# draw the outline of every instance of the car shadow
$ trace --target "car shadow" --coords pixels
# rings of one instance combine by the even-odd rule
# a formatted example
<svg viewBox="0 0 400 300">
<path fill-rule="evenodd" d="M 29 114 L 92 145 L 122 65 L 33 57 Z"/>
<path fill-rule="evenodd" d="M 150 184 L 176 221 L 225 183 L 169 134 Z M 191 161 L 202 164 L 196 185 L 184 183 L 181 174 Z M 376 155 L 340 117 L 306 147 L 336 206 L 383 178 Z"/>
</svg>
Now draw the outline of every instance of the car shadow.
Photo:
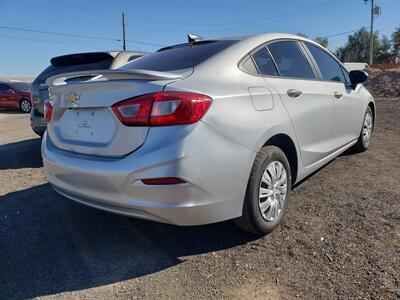
<svg viewBox="0 0 400 300">
<path fill-rule="evenodd" d="M 29 298 L 95 287 L 135 278 L 160 271 L 178 264 L 188 256 L 226 249 L 249 242 L 258 237 L 241 231 L 230 221 L 210 225 L 191 227 L 180 227 L 129 218 L 104 212 L 78 204 L 55 193 L 47 183 L 24 190 L 7 194 L 0 198 L 0 276 L 0 299 L 21 298 Z"/>
<path fill-rule="evenodd" d="M 12 115 L 17 114 L 25 115 L 27 113 L 25 113 L 20 110 L 12 110 L 0 109 L 0 114 L 8 114 Z"/>
<path fill-rule="evenodd" d="M 41 138 L 35 138 L 33 139 L 25 140 L 6 144 L 0 145 L 0 170 L 10 169 L 31 168 L 39 168 L 43 166 L 42 162 L 41 153 L 40 146 L 41 148 Z"/>
<path fill-rule="evenodd" d="M 357 154 L 358 154 L 360 153 L 353 149 L 355 148 L 352 147 L 348 149 L 339 155 L 339 156 L 343 156 L 343 157 L 347 156 L 351 156 Z"/>
<path fill-rule="evenodd" d="M 300 187 L 303 183 L 308 181 L 311 178 L 326 168 L 335 161 L 337 157 L 336 157 L 330 161 L 313 172 L 298 182 L 294 185 L 293 184 L 292 190 L 294 190 Z M 355 155 L 360 153 L 358 152 L 351 147 L 345 151 L 338 156 L 339 157 L 343 157 Z"/>
</svg>

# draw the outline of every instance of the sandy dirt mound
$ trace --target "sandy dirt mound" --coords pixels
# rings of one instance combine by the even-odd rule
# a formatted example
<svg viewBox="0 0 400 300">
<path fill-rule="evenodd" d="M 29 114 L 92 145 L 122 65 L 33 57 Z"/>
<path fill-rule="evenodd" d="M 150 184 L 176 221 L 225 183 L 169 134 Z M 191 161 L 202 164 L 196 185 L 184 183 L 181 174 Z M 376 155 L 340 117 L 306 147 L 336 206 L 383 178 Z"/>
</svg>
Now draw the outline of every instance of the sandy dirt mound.
<svg viewBox="0 0 400 300">
<path fill-rule="evenodd" d="M 369 73 L 369 80 L 365 83 L 365 87 L 370 91 L 374 98 L 390 98 L 400 100 L 400 68 L 394 69 L 383 71 L 376 69 L 370 69 L 368 73 Z"/>
</svg>

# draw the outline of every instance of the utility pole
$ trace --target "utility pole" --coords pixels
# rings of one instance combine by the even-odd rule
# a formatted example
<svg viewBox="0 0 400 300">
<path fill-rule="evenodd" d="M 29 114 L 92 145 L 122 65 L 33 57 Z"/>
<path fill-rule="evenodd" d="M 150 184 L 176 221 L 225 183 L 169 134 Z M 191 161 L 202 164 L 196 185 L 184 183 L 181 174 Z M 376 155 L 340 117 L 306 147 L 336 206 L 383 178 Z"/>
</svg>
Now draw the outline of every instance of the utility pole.
<svg viewBox="0 0 400 300">
<path fill-rule="evenodd" d="M 371 0 L 371 17 L 370 34 L 370 41 L 369 58 L 369 65 L 372 66 L 373 62 L 373 39 L 374 39 L 373 35 L 374 31 L 373 32 L 374 14 L 374 0 Z"/>
<path fill-rule="evenodd" d="M 371 14 L 370 19 L 371 17 L 370 24 L 370 39 L 369 58 L 369 65 L 372 65 L 373 63 L 373 57 L 374 37 L 374 16 L 379 16 L 381 13 L 381 9 L 379 6 L 375 5 L 374 4 L 374 0 L 370 0 L 371 1 Z M 364 0 L 365 4 L 369 1 L 369 0 Z"/>
<path fill-rule="evenodd" d="M 126 36 L 125 21 L 125 15 L 123 11 L 122 14 L 122 23 L 123 39 L 123 50 L 126 51 Z"/>
</svg>

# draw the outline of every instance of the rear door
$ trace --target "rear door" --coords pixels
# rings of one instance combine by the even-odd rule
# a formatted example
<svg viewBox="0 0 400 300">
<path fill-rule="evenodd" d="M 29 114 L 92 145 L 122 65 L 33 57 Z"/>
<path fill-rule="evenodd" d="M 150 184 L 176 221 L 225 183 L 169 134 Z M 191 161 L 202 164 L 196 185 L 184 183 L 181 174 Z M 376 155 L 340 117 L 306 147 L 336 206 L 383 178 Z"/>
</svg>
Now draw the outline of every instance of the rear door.
<svg viewBox="0 0 400 300">
<path fill-rule="evenodd" d="M 7 84 L 1 83 L 0 84 L 0 108 L 7 108 L 7 91 L 9 87 Z"/>
<path fill-rule="evenodd" d="M 3 83 L 5 84 L 0 84 L 0 103 L 1 107 L 6 108 L 14 108 L 18 107 L 19 103 L 17 102 L 19 101 L 18 96 L 14 90 L 10 85 Z"/>
<path fill-rule="evenodd" d="M 305 43 L 308 50 L 317 64 L 320 73 L 325 82 L 326 87 L 327 87 L 334 102 L 335 113 L 334 118 L 334 127 L 333 138 L 334 148 L 338 149 L 345 145 L 353 140 L 357 139 L 360 133 L 362 116 L 362 102 L 358 95 L 358 93 L 350 87 L 350 81 L 347 72 L 333 56 L 318 46 L 310 43 Z"/>
<path fill-rule="evenodd" d="M 332 97 L 323 82 L 316 80 L 316 73 L 305 56 L 302 50 L 297 42 L 292 40 L 284 40 L 268 43 L 267 49 L 274 62 L 277 73 L 275 76 L 266 76 L 265 80 L 277 90 L 288 113 L 292 121 L 299 145 L 302 159 L 305 166 L 311 165 L 330 154 L 333 149 L 332 137 L 333 131 L 334 106 Z"/>
</svg>

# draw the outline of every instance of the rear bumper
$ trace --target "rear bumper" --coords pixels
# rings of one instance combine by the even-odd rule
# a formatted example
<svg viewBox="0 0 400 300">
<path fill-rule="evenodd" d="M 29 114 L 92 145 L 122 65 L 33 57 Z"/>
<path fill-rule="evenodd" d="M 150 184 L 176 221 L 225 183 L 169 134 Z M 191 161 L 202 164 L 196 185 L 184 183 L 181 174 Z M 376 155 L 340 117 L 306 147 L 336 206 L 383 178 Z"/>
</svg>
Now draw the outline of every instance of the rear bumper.
<svg viewBox="0 0 400 300">
<path fill-rule="evenodd" d="M 124 215 L 161 222 L 179 225 L 197 225 L 217 222 L 241 216 L 244 196 L 248 178 L 255 154 L 241 145 L 222 137 L 207 125 L 201 123 L 193 126 L 178 126 L 174 128 L 152 128 L 144 145 L 129 155 L 119 158 L 107 158 L 76 154 L 55 148 L 45 133 L 42 146 L 42 156 L 48 180 L 57 192 L 73 200 L 92 207 Z M 188 183 L 175 185 L 146 185 L 142 183 L 141 178 L 178 177 L 183 179 Z"/>
</svg>

